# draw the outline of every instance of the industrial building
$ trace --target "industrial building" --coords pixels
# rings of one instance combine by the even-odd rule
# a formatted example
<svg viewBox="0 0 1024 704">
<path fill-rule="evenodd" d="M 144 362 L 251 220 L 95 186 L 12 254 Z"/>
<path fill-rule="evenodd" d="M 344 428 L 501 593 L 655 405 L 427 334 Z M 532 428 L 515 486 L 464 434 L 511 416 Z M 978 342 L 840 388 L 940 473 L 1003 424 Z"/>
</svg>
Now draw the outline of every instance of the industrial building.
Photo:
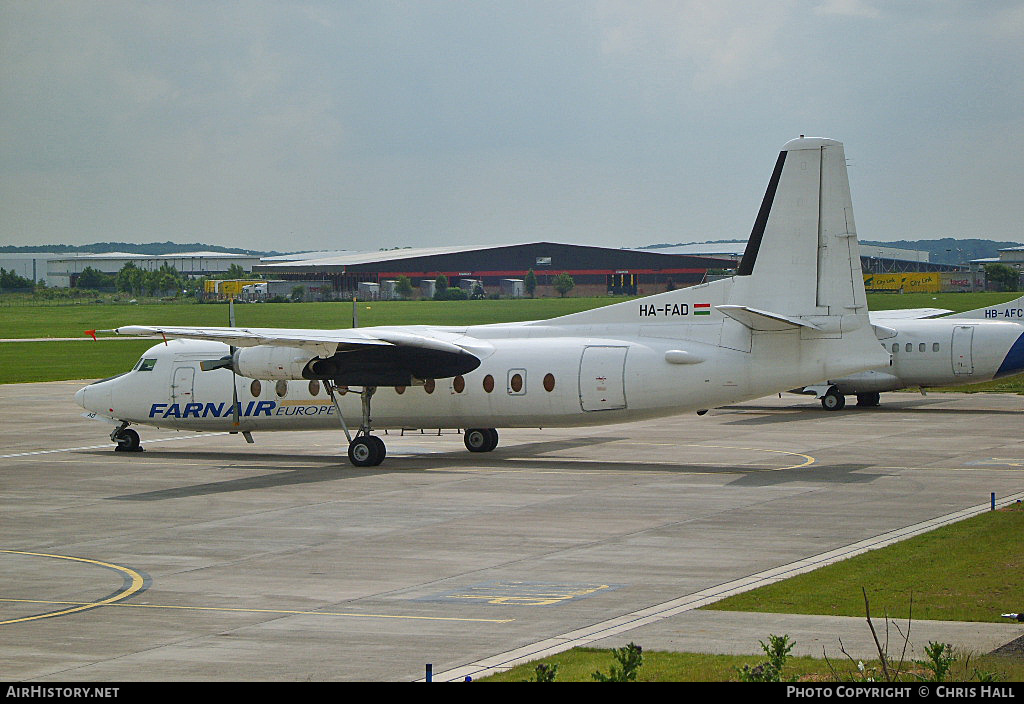
<svg viewBox="0 0 1024 704">
<path fill-rule="evenodd" d="M 233 264 L 248 272 L 261 260 L 258 256 L 252 255 L 218 252 L 195 252 L 152 255 L 118 252 L 106 253 L 82 253 L 62 256 L 47 261 L 46 283 L 52 287 L 65 287 L 74 286 L 79 275 L 88 267 L 106 274 L 117 274 L 125 264 L 131 262 L 141 270 L 158 270 L 164 263 L 173 266 L 178 272 L 193 278 L 227 273 Z"/>
<path fill-rule="evenodd" d="M 704 281 L 708 272 L 732 268 L 732 261 L 714 257 L 667 254 L 654 250 L 636 250 L 547 242 L 532 242 L 519 244 L 480 246 L 457 246 L 413 249 L 409 248 L 357 253 L 341 253 L 334 256 L 265 261 L 253 267 L 252 271 L 274 279 L 331 281 L 338 297 L 357 296 L 359 291 L 390 290 L 389 282 L 404 276 L 409 278 L 416 294 L 429 296 L 434 280 L 442 274 L 448 278 L 450 286 L 471 289 L 479 282 L 486 295 L 512 295 L 523 290 L 520 280 L 532 269 L 537 277 L 536 296 L 555 296 L 552 280 L 559 274 L 568 273 L 576 283 L 571 295 L 582 296 L 613 294 L 648 295 L 679 287 L 690 286 Z"/>
</svg>

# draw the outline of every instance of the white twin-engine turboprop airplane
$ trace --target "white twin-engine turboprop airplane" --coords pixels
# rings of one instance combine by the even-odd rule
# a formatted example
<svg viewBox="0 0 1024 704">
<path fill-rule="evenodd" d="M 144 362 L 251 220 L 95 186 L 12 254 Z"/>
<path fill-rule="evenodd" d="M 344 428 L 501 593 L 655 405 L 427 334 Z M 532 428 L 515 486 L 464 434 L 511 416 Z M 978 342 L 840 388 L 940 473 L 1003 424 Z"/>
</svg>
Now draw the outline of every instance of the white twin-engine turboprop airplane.
<svg viewBox="0 0 1024 704">
<path fill-rule="evenodd" d="M 497 446 L 497 427 L 581 426 L 633 421 L 708 409 L 887 364 L 889 360 L 869 322 L 842 143 L 827 139 L 800 138 L 787 143 L 779 155 L 736 277 L 542 321 L 460 327 L 419 325 L 330 330 L 129 326 L 105 332 L 166 337 L 149 350 L 131 372 L 81 388 L 75 400 L 86 409 L 119 424 L 110 436 L 122 450 L 139 449 L 139 439 L 130 424 L 199 431 L 251 432 L 342 427 L 349 438 L 348 458 L 357 466 L 379 465 L 385 455 L 384 443 L 371 431 L 383 428 L 462 428 L 467 449 L 483 453 Z M 357 419 L 358 431 L 353 439 L 347 426 Z"/>
<path fill-rule="evenodd" d="M 858 406 L 878 406 L 881 392 L 914 387 L 952 386 L 977 383 L 1024 373 L 1024 296 L 1008 302 L 940 318 L 925 319 L 951 311 L 943 309 L 920 309 L 871 311 L 870 318 L 880 342 L 892 355 L 888 365 L 805 387 L 795 392 L 817 395 L 826 410 L 839 410 L 845 407 L 845 395 L 856 394 Z"/>
</svg>

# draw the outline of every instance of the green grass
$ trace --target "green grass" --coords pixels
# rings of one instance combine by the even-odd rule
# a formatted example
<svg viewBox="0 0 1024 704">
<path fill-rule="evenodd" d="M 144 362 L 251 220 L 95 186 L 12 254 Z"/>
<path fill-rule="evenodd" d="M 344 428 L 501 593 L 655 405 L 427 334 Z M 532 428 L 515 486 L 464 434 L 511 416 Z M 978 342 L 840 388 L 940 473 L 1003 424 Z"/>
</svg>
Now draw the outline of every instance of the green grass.
<svg viewBox="0 0 1024 704">
<path fill-rule="evenodd" d="M 999 614 L 1019 610 L 1024 587 L 1024 557 L 1018 537 L 1024 529 L 1024 512 L 1018 504 L 1010 508 L 982 514 L 793 578 L 737 595 L 704 607 L 709 610 L 719 610 L 848 616 L 864 616 L 862 586 L 866 590 L 873 615 L 907 619 L 910 615 L 912 601 L 913 619 L 991 622 L 1007 622 Z"/>
<path fill-rule="evenodd" d="M 745 665 L 755 666 L 765 660 L 764 656 L 721 655 L 643 650 L 644 663 L 638 670 L 637 682 L 715 682 L 738 681 L 737 669 Z M 519 682 L 531 680 L 537 664 L 542 663 L 559 666 L 555 682 L 593 682 L 591 675 L 594 671 L 608 672 L 614 660 L 610 650 L 590 648 L 575 648 L 565 652 L 517 666 L 505 672 L 475 680 L 481 682 Z M 969 681 L 974 669 L 999 673 L 1003 681 L 1024 682 L 1024 660 L 989 655 L 979 656 L 971 655 L 968 671 L 964 671 L 963 661 L 953 668 L 951 681 Z M 833 675 L 828 663 L 823 658 L 802 657 L 789 657 L 783 670 L 783 678 L 795 677 L 802 681 L 833 681 Z M 834 659 L 830 658 L 832 666 L 844 681 L 852 680 L 856 666 L 844 658 Z M 877 668 L 877 662 L 865 662 L 867 669 Z M 838 641 L 833 646 L 830 650 L 838 650 Z M 759 640 L 767 642 L 769 633 Z M 758 648 L 758 643 L 753 643 L 752 648 Z"/>
<path fill-rule="evenodd" d="M 154 344 L 153 340 L 120 340 L 96 342 L 88 341 L 48 342 L 0 342 L 0 383 L 20 383 L 77 379 L 101 379 L 128 371 L 141 356 L 143 352 Z"/>
<path fill-rule="evenodd" d="M 0 308 L 0 338 L 79 337 L 88 329 L 108 329 L 131 324 L 143 324 L 223 326 L 228 325 L 228 305 L 218 304 L 173 303 L 127 304 L 101 304 L 90 303 L 64 306 L 7 306 Z M 469 325 L 550 318 L 627 300 L 623 297 L 582 297 L 503 300 L 430 301 L 383 301 L 358 303 L 359 326 L 423 324 L 450 325 Z M 350 328 L 352 323 L 352 304 L 348 302 L 239 304 L 235 306 L 236 325 L 249 327 Z"/>
</svg>

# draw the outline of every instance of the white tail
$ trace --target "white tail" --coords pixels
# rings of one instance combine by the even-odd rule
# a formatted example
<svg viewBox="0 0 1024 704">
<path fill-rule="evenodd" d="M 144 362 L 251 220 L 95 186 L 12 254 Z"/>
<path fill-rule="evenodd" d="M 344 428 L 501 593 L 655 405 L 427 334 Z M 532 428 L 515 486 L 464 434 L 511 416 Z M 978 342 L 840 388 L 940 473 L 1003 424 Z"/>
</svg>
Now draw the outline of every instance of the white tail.
<svg viewBox="0 0 1024 704">
<path fill-rule="evenodd" d="M 867 308 L 843 145 L 831 139 L 801 138 L 786 143 L 778 157 L 744 255 L 734 278 L 652 296 L 537 323 L 577 324 L 682 322 L 658 317 L 664 306 L 686 306 L 691 313 L 709 311 L 708 317 L 692 317 L 694 323 L 721 322 L 724 315 L 753 330 L 776 330 L 804 328 L 806 332 L 835 333 L 867 326 Z"/>
</svg>

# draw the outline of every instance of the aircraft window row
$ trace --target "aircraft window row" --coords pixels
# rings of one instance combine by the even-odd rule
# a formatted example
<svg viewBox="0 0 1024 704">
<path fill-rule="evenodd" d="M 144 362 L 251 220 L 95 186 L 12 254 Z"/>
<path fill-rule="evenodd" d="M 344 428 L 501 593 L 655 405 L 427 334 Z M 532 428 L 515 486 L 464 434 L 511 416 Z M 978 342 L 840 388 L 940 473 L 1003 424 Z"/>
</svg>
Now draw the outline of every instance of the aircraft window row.
<svg viewBox="0 0 1024 704">
<path fill-rule="evenodd" d="M 157 359 L 148 359 L 142 358 L 135 369 L 138 371 L 146 371 L 144 372 L 152 371 L 156 364 Z"/>
<path fill-rule="evenodd" d="M 922 342 L 918 344 L 918 351 L 922 353 L 927 352 L 927 344 Z M 940 343 L 934 341 L 931 348 L 931 352 L 940 352 Z M 894 354 L 900 351 L 900 343 L 893 343 L 891 350 Z M 914 348 L 913 343 L 905 343 L 905 352 L 912 352 Z"/>
<path fill-rule="evenodd" d="M 525 370 L 511 370 L 508 381 L 508 394 L 523 394 L 525 383 Z M 464 392 L 466 388 L 465 378 L 460 375 L 453 378 L 452 387 L 454 392 L 460 394 Z M 482 387 L 486 393 L 493 393 L 495 386 L 495 381 L 493 375 L 487 374 L 482 381 Z M 263 390 L 261 380 L 253 379 L 250 384 L 250 394 L 256 399 L 261 395 Z M 275 393 L 280 398 L 286 397 L 288 390 L 288 382 L 284 380 L 278 380 L 275 385 Z M 548 372 L 543 379 L 542 384 L 545 391 L 552 392 L 555 387 L 555 376 Z M 135 368 L 140 371 L 151 371 L 156 363 L 156 359 L 143 359 Z M 314 397 L 320 396 L 321 384 L 319 380 L 311 380 L 308 385 L 309 394 Z M 426 379 L 423 385 L 426 394 L 432 394 L 436 388 L 436 382 L 432 379 Z M 348 386 L 337 386 L 336 390 L 339 395 L 345 395 L 348 391 Z M 407 386 L 394 386 L 395 392 L 400 395 L 405 393 Z M 895 352 L 898 345 L 894 345 Z"/>
</svg>

